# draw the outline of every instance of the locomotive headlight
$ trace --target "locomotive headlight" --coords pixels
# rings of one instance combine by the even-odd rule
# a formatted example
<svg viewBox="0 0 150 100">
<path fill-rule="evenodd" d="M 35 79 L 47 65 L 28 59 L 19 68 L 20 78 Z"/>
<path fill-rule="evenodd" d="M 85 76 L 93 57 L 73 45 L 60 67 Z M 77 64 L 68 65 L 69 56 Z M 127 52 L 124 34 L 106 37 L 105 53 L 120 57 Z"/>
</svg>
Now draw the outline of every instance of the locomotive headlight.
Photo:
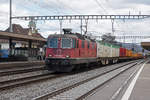
<svg viewBox="0 0 150 100">
<path fill-rule="evenodd" d="M 66 58 L 69 58 L 71 56 L 67 55 L 66 54 Z"/>
<path fill-rule="evenodd" d="M 53 56 L 49 54 L 49 57 L 51 57 Z"/>
</svg>

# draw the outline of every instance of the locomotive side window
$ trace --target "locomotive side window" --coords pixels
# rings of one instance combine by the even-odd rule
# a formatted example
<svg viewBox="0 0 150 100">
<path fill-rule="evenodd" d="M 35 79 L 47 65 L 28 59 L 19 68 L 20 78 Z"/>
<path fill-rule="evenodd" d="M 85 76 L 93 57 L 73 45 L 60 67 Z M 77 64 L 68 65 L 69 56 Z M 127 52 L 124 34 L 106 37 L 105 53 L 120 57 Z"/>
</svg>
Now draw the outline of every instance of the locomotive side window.
<svg viewBox="0 0 150 100">
<path fill-rule="evenodd" d="M 50 48 L 58 48 L 58 38 L 50 38 L 49 40 L 49 44 Z"/>
<path fill-rule="evenodd" d="M 88 42 L 88 48 L 90 48 L 90 42 Z"/>
<path fill-rule="evenodd" d="M 69 38 L 62 38 L 62 48 L 71 48 L 72 47 L 71 44 L 71 39 Z"/>
<path fill-rule="evenodd" d="M 95 42 L 95 48 L 97 48 L 97 44 Z"/>
<path fill-rule="evenodd" d="M 95 43 L 92 43 L 92 47 L 94 50 L 95 44 Z"/>
<path fill-rule="evenodd" d="M 72 39 L 72 48 L 76 48 L 76 39 Z"/>
<path fill-rule="evenodd" d="M 77 40 L 77 48 L 79 48 L 79 40 Z"/>
<path fill-rule="evenodd" d="M 82 40 L 82 48 L 84 48 L 84 40 Z"/>
</svg>

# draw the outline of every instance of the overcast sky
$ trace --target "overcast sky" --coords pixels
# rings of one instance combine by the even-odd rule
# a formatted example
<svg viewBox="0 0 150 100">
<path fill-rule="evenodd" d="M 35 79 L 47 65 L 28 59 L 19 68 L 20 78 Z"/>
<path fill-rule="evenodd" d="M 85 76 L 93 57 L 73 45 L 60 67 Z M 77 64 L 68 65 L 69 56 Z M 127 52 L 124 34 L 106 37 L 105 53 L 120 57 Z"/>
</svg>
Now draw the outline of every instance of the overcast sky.
<svg viewBox="0 0 150 100">
<path fill-rule="evenodd" d="M 13 6 L 13 16 L 20 16 L 41 15 L 62 15 L 85 14 L 130 14 L 139 14 L 140 11 L 142 15 L 143 14 L 150 14 L 150 0 L 12 0 Z M 114 23 L 115 31 L 115 35 L 149 35 L 150 31 L 150 18 L 142 20 L 115 20 L 115 25 Z M 99 33 L 106 33 L 111 32 L 111 20 L 101 20 L 97 21 L 93 20 L 94 21 L 89 21 L 88 26 L 88 31 L 95 31 L 95 35 L 99 35 Z M 48 35 L 56 32 L 59 33 L 59 21 L 38 21 L 37 23 L 37 27 L 42 35 L 45 37 L 49 36 Z M 8 24 L 9 14 L 9 0 L 0 0 L 0 30 L 4 30 L 8 27 L 9 23 Z M 63 28 L 72 28 L 74 32 L 75 31 L 80 32 L 80 21 L 70 21 L 72 22 L 67 21 L 63 21 Z M 13 20 L 13 23 L 20 24 L 24 27 L 28 27 L 28 21 L 17 20 Z M 134 41 L 140 41 L 138 40 L 131 40 Z M 143 40 L 141 41 L 145 41 L 147 40 Z"/>
</svg>

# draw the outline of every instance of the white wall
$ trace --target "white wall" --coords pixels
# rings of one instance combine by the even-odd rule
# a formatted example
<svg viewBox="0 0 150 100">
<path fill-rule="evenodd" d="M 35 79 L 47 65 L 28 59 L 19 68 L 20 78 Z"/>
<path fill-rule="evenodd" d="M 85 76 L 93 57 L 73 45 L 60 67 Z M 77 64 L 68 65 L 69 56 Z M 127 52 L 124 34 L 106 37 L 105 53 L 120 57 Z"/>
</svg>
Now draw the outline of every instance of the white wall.
<svg viewBox="0 0 150 100">
<path fill-rule="evenodd" d="M 1 49 L 9 49 L 9 43 L 0 43 L 1 47 Z M 18 43 L 14 46 L 17 47 L 21 47 L 23 45 L 20 43 Z"/>
<path fill-rule="evenodd" d="M 21 47 L 23 45 L 20 43 L 18 43 L 14 46 L 17 47 Z"/>
<path fill-rule="evenodd" d="M 7 43 L 0 43 L 1 47 L 1 49 L 9 49 L 9 44 Z"/>
</svg>

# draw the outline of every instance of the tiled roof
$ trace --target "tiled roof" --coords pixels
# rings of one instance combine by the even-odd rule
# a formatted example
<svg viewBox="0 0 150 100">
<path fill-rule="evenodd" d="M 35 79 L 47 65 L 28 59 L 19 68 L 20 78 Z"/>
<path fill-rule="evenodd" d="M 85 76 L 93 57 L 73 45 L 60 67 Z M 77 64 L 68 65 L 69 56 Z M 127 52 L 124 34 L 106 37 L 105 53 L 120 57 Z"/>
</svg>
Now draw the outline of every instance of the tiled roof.
<svg viewBox="0 0 150 100">
<path fill-rule="evenodd" d="M 23 28 L 21 25 L 17 24 L 12 24 L 13 33 L 19 34 L 28 35 L 29 32 L 29 28 Z M 42 37 L 40 33 L 32 33 L 32 35 L 33 37 L 44 38 L 43 35 Z M 9 28 L 4 31 L 9 32 L 9 29 L 11 28 Z"/>
</svg>

